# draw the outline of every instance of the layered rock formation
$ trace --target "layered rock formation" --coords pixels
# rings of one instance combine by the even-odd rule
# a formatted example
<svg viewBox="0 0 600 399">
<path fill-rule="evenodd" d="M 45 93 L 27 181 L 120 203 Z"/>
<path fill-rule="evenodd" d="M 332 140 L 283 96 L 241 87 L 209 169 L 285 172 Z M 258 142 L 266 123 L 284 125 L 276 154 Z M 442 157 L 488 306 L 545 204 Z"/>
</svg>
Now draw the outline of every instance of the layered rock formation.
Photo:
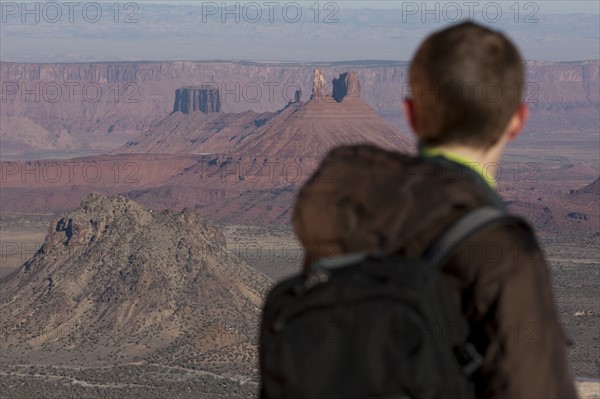
<svg viewBox="0 0 600 399">
<path fill-rule="evenodd" d="M 206 114 L 211 113 L 217 113 L 221 111 L 221 100 L 219 91 L 217 87 L 209 85 L 185 87 L 176 90 L 173 113 L 180 112 L 187 114 L 198 111 Z"/>
<path fill-rule="evenodd" d="M 140 63 L 34 64 L 0 63 L 3 99 L 0 116 L 26 117 L 53 135 L 64 129 L 74 139 L 74 149 L 113 150 L 149 129 L 173 111 L 177 88 L 211 83 L 220 89 L 221 110 L 225 112 L 241 112 L 252 110 L 259 113 L 276 111 L 295 99 L 295 91 L 301 89 L 303 93 L 311 93 L 315 82 L 314 65 L 306 64 L 224 63 L 190 62 L 148 62 Z M 596 132 L 599 123 L 597 110 L 600 103 L 600 65 L 597 60 L 566 63 L 551 63 L 531 62 L 527 64 L 527 94 L 525 99 L 532 107 L 532 115 L 524 133 L 544 134 L 559 130 Z M 332 91 L 326 82 L 350 69 L 355 69 L 360 79 L 362 99 L 397 128 L 407 131 L 401 108 L 402 100 L 407 90 L 406 62 L 366 62 L 345 65 L 341 63 L 319 65 L 322 78 L 317 78 L 318 87 L 323 86 L 327 95 Z M 34 94 L 25 94 L 30 91 L 37 93 L 37 102 Z M 15 153 L 28 151 L 15 149 Z"/>
<path fill-rule="evenodd" d="M 250 111 L 242 113 L 174 113 L 158 123 L 155 127 L 116 151 L 114 156 L 80 159 L 74 167 L 58 165 L 61 176 L 59 180 L 34 182 L 25 171 L 37 168 L 39 176 L 56 171 L 49 160 L 34 166 L 23 163 L 4 163 L 5 181 L 1 196 L 9 211 L 64 210 L 64 206 L 72 206 L 89 190 L 109 194 L 123 194 L 155 209 L 193 207 L 209 217 L 243 222 L 245 216 L 254 223 L 287 223 L 296 189 L 311 175 L 323 156 L 335 146 L 354 143 L 368 143 L 400 151 L 410 151 L 412 142 L 387 123 L 360 98 L 360 84 L 356 73 L 341 73 L 327 94 L 320 82 L 324 77 L 316 70 L 318 102 L 315 98 L 305 103 L 294 101 L 275 113 L 256 114 Z M 52 188 L 65 185 L 71 189 L 58 192 Z M 333 90 L 340 95 L 341 103 L 333 99 Z M 243 210 L 254 209 L 253 215 Z M 17 201 L 18 196 L 27 199 Z"/>
<path fill-rule="evenodd" d="M 331 93 L 325 93 L 320 71 L 315 70 L 315 84 L 311 100 L 305 103 L 294 102 L 269 117 L 254 131 L 247 134 L 239 134 L 229 140 L 231 147 L 229 152 L 199 160 L 197 164 L 174 176 L 162 188 L 153 188 L 135 193 L 136 198 L 152 206 L 168 203 L 179 207 L 195 204 L 201 213 L 221 221 L 240 223 L 287 223 L 297 188 L 311 175 L 324 155 L 334 147 L 345 144 L 367 143 L 390 149 L 407 152 L 411 150 L 412 142 L 401 133 L 389 125 L 369 106 L 360 97 L 358 76 L 354 73 L 344 73 L 336 79 Z M 332 96 L 334 90 L 343 95 L 338 103 Z M 212 139 L 222 136 L 220 131 L 213 134 Z M 230 124 L 222 129 L 231 129 Z M 217 194 L 224 197 L 214 199 Z M 209 146 L 199 146 L 207 150 Z"/>
<path fill-rule="evenodd" d="M 258 114 L 251 111 L 232 113 L 177 112 L 157 122 L 143 134 L 131 138 L 129 144 L 115 151 L 129 153 L 117 156 L 76 159 L 73 179 L 70 161 L 58 166 L 63 177 L 53 179 L 56 169 L 51 160 L 33 163 L 2 163 L 3 185 L 0 195 L 5 212 L 55 212 L 76 205 L 87 192 L 96 191 L 108 194 L 124 194 L 156 209 L 193 207 L 219 219 L 244 222 L 244 213 L 255 223 L 286 222 L 296 188 L 309 177 L 320 159 L 330 148 L 342 144 L 366 142 L 398 150 L 408 150 L 412 144 L 385 121 L 395 114 L 391 107 L 400 106 L 403 93 L 394 86 L 402 85 L 403 67 L 353 65 L 355 73 L 342 69 L 337 65 L 310 72 L 304 67 L 220 64 L 223 76 L 232 78 L 241 68 L 251 73 L 254 81 L 276 81 L 285 77 L 299 76 L 302 82 L 316 82 L 312 101 L 300 102 L 305 84 L 288 86 L 287 98 L 275 112 Z M 549 160 L 545 162 L 504 165 L 499 188 L 512 207 L 532 217 L 538 227 L 555 235 L 561 230 L 586 235 L 597 230 L 597 212 L 591 212 L 596 203 L 588 200 L 589 194 L 566 197 L 570 189 L 582 187 L 597 178 L 597 170 L 579 162 L 563 166 L 561 161 Z M 527 78 L 534 82 L 553 79 L 553 94 L 541 85 L 533 92 L 539 101 L 530 105 L 535 110 L 530 123 L 549 123 L 547 119 L 541 120 L 534 115 L 552 101 L 554 105 L 543 111 L 556 117 L 570 115 L 578 121 L 569 124 L 569 129 L 582 128 L 587 109 L 593 109 L 596 119 L 598 98 L 594 89 L 598 79 L 594 61 L 568 64 L 538 63 L 529 65 L 537 74 Z M 133 64 L 120 75 L 113 69 L 108 75 L 110 79 L 135 78 L 145 83 L 144 94 L 152 87 L 151 81 L 165 75 L 169 67 L 148 73 L 152 65 Z M 518 146 L 529 160 L 531 149 L 553 145 L 523 134 Z M 200 76 L 207 72 L 194 63 L 184 63 L 181 68 L 168 72 L 180 79 L 191 71 Z M 224 111 L 242 105 L 232 93 L 221 98 Z M 88 78 L 103 77 L 98 65 L 72 74 Z M 373 99 L 378 99 L 381 109 L 388 113 L 384 121 L 370 104 Z M 179 83 L 171 92 L 154 98 L 144 106 L 156 105 L 157 98 L 174 98 Z M 31 77 L 48 79 L 45 66 Z M 587 214 L 587 220 L 568 217 L 573 212 Z M 582 148 L 588 150 L 586 135 L 580 135 Z M 214 72 L 204 65 L 212 75 L 206 75 L 205 81 L 215 81 Z M 1 112 L 13 105 L 10 97 Z M 118 109 L 140 105 L 128 102 Z M 84 119 L 97 116 L 87 110 Z M 103 138 L 91 134 L 87 136 L 103 142 Z M 561 129 L 555 119 L 553 129 Z M 251 106 L 262 107 L 260 100 Z M 172 110 L 172 101 L 164 113 Z M 119 135 L 116 127 L 111 135 Z M 275 96 L 271 105 L 279 102 Z M 110 107 L 104 107 L 110 116 Z"/>
<path fill-rule="evenodd" d="M 356 71 L 345 72 L 333 79 L 331 86 L 326 85 L 324 76 L 318 67 L 314 72 L 314 84 L 310 102 L 304 103 L 300 102 L 301 93 L 297 92 L 293 101 L 277 112 L 259 114 L 249 111 L 242 113 L 222 113 L 207 115 L 200 113 L 175 113 L 166 118 L 150 130 L 112 153 L 222 154 L 272 160 L 279 159 L 295 160 L 302 159 L 313 167 L 328 150 L 337 145 L 363 142 L 403 151 L 410 151 L 411 143 L 404 135 L 388 124 L 367 104 L 361 100 L 359 75 Z M 193 89 L 179 89 L 176 98 L 193 94 Z M 181 109 L 181 101 L 176 100 L 175 109 Z M 328 86 L 332 92 L 325 92 Z"/>
<path fill-rule="evenodd" d="M 410 151 L 412 147 L 411 140 L 387 123 L 365 102 L 360 97 L 361 85 L 357 71 L 344 72 L 332 80 L 332 86 L 326 86 L 322 72 L 317 68 L 314 72 L 314 84 L 311 100 L 304 104 L 295 103 L 285 108 L 276 116 L 270 119 L 252 135 L 243 138 L 238 146 L 231 153 L 232 157 L 242 157 L 273 161 L 278 160 L 302 161 L 307 166 L 306 173 L 333 147 L 344 144 L 361 143 L 368 143 L 400 151 Z M 330 93 L 325 92 L 326 87 L 330 87 Z"/>
<path fill-rule="evenodd" d="M 360 91 L 361 87 L 357 71 L 351 71 L 341 74 L 338 78 L 334 78 L 333 83 L 333 91 L 332 96 L 336 101 L 341 102 L 345 97 L 354 98 L 360 98 Z"/>
<path fill-rule="evenodd" d="M 321 101 L 326 97 L 325 90 L 325 79 L 322 72 L 320 68 L 316 68 L 314 71 L 313 81 L 312 88 L 311 100 Z"/>
</svg>

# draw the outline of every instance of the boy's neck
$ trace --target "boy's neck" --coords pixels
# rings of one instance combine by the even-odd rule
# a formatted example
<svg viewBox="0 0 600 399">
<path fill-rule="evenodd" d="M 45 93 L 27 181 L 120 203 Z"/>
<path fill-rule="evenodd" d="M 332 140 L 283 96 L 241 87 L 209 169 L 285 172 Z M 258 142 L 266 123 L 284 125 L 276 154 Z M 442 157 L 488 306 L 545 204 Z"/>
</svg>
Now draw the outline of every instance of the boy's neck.
<svg viewBox="0 0 600 399">
<path fill-rule="evenodd" d="M 436 146 L 434 148 L 439 151 L 456 154 L 469 159 L 477 163 L 485 168 L 488 165 L 498 163 L 502 155 L 503 145 L 499 143 L 488 149 L 479 149 L 462 145 L 456 145 L 452 144 Z"/>
</svg>

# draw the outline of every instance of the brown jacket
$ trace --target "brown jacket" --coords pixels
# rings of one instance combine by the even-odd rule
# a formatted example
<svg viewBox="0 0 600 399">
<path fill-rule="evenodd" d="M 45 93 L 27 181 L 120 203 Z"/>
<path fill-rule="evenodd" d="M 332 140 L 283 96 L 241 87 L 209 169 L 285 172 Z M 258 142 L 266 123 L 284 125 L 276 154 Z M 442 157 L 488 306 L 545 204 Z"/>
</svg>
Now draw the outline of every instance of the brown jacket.
<svg viewBox="0 0 600 399">
<path fill-rule="evenodd" d="M 366 146 L 341 147 L 331 152 L 299 193 L 293 215 L 294 228 L 305 249 L 305 267 L 320 257 L 362 250 L 382 249 L 389 253 L 419 256 L 444 229 L 470 209 L 486 204 L 502 207 L 502 202 L 495 192 L 469 168 L 440 158 L 426 160 Z M 456 250 L 442 269 L 452 291 L 470 323 L 472 339 L 486 360 L 476 381 L 478 397 L 517 399 L 568 399 L 577 397 L 566 359 L 566 340 L 556 312 L 547 264 L 533 234 L 521 226 L 506 225 L 481 232 L 465 242 Z"/>
</svg>

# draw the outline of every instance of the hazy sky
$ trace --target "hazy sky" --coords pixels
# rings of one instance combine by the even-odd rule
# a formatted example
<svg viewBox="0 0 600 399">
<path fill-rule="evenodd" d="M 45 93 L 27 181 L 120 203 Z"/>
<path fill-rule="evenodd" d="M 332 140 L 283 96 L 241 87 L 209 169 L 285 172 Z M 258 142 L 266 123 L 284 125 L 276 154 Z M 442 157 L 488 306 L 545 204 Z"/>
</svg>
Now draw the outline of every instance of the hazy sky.
<svg viewBox="0 0 600 399">
<path fill-rule="evenodd" d="M 460 21 L 471 19 L 507 34 L 518 46 L 527 60 L 553 61 L 600 60 L 600 1 L 585 1 L 474 0 L 425 1 L 421 0 L 370 1 L 362 0 L 239 0 L 227 3 L 229 7 L 222 7 L 223 0 L 131 0 L 107 0 L 99 12 L 93 7 L 85 13 L 86 7 L 99 2 L 80 2 L 76 12 L 51 12 L 62 2 L 50 0 L 44 7 L 37 3 L 37 12 L 26 11 L 19 1 L 7 2 L 0 1 L 1 5 L 12 3 L 12 7 L 1 7 L 0 42 L 0 60 L 17 62 L 56 62 L 172 60 L 224 60 L 314 62 L 361 60 L 409 60 L 421 41 L 430 33 Z M 252 7 L 233 7 L 232 3 L 252 3 Z M 299 2 L 305 11 L 297 12 Z M 120 7 L 113 6 L 115 1 L 120 2 Z M 284 12 L 289 4 L 291 11 Z"/>
<path fill-rule="evenodd" d="M 600 14 L 600 1 L 596 0 L 548 0 L 534 1 L 496 0 L 496 2 L 507 6 L 512 3 L 519 3 L 522 7 L 529 3 L 534 3 L 538 6 L 541 13 L 556 13 L 560 14 L 577 13 L 596 13 Z M 349 8 L 401 9 L 405 3 L 416 3 L 420 5 L 425 2 L 427 7 L 434 7 L 436 2 L 442 4 L 451 2 L 449 1 L 429 1 L 417 0 L 413 1 L 399 0 L 338 0 L 333 2 L 337 3 L 340 7 Z M 172 4 L 196 5 L 200 6 L 207 1 L 191 0 L 186 1 L 174 0 L 169 1 L 165 0 L 142 0 L 137 2 Z M 298 3 L 308 6 L 316 2 L 324 4 L 330 0 L 294 0 Z M 469 2 L 483 4 L 493 2 L 488 0 L 458 0 L 454 2 L 460 5 Z M 224 1 L 227 3 L 245 3 L 254 2 L 260 4 L 266 0 L 238 0 L 236 1 Z M 220 4 L 223 0 L 213 0 L 213 2 Z M 290 0 L 278 0 L 283 3 Z M 127 0 L 117 0 L 121 2 L 127 2 Z"/>
</svg>

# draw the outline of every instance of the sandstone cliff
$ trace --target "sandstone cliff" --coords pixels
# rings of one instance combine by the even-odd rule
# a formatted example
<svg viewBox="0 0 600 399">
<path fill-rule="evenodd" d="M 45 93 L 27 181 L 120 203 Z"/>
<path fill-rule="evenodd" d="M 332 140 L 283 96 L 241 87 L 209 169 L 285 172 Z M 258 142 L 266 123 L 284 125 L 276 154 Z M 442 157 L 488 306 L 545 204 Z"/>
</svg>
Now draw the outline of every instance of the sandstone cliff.
<svg viewBox="0 0 600 399">
<path fill-rule="evenodd" d="M 208 85 L 185 87 L 176 90 L 173 113 L 178 112 L 186 114 L 198 111 L 206 114 L 209 113 L 218 113 L 221 109 L 221 103 L 219 89 L 216 87 Z"/>
<path fill-rule="evenodd" d="M 338 78 L 333 78 L 333 91 L 332 96 L 336 101 L 341 102 L 345 97 L 354 98 L 360 98 L 360 92 L 361 88 L 359 79 L 357 71 L 352 71 L 341 74 Z"/>
<path fill-rule="evenodd" d="M 314 65 L 303 64 L 224 63 L 198 62 L 141 62 L 135 63 L 42 64 L 0 63 L 0 72 L 4 99 L 0 112 L 0 118 L 7 116 L 27 117 L 52 134 L 63 129 L 74 138 L 78 148 L 90 148 L 102 151 L 112 150 L 151 128 L 156 123 L 172 112 L 177 88 L 211 83 L 220 89 L 221 111 L 226 112 L 274 112 L 296 98 L 296 92 L 310 93 L 301 100 L 308 101 L 314 82 Z M 600 64 L 597 60 L 565 63 L 528 62 L 528 91 L 525 99 L 532 106 L 532 116 L 525 132 L 540 134 L 558 130 L 581 131 L 596 131 L 599 122 L 597 110 L 600 104 Z M 318 66 L 325 82 L 324 93 L 331 93 L 330 80 L 351 69 L 356 71 L 361 83 L 360 93 L 363 100 L 396 127 L 408 132 L 403 120 L 401 101 L 408 92 L 405 62 L 375 63 L 349 63 L 322 64 Z"/>
</svg>

